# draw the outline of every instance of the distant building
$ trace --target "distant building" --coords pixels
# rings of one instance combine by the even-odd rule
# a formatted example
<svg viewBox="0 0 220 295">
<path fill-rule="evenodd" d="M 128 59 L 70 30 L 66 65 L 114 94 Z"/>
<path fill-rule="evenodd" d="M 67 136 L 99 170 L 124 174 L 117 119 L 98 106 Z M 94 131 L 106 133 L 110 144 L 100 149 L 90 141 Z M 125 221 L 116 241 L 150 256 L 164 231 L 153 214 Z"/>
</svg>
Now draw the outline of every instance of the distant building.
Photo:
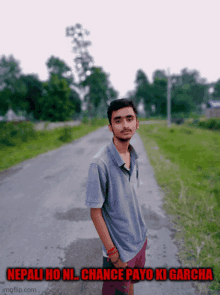
<svg viewBox="0 0 220 295">
<path fill-rule="evenodd" d="M 218 100 L 209 100 L 206 104 L 207 108 L 206 111 L 206 115 L 207 119 L 212 118 L 220 117 L 220 99 Z"/>
</svg>

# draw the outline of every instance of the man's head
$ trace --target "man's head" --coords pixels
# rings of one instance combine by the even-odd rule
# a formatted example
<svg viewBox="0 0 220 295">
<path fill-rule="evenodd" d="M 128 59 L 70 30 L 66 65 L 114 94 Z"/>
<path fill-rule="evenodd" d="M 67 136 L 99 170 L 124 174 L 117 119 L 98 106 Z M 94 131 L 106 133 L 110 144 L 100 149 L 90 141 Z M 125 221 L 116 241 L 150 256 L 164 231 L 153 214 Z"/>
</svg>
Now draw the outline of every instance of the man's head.
<svg viewBox="0 0 220 295">
<path fill-rule="evenodd" d="M 139 121 L 137 120 L 137 116 L 138 112 L 137 109 L 132 100 L 126 99 L 119 99 L 111 102 L 111 103 L 107 110 L 109 122 L 110 123 L 108 126 L 110 131 L 113 132 L 114 136 L 118 139 L 123 142 L 129 141 L 139 127 Z M 125 131 L 129 131 L 126 134 Z"/>
</svg>

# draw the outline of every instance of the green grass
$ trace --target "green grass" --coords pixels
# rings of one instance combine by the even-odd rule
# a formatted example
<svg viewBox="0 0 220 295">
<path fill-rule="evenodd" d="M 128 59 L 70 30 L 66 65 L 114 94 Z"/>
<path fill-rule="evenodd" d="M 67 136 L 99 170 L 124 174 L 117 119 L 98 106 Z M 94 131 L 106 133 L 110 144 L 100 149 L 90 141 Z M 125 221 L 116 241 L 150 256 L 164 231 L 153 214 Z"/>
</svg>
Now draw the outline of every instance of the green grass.
<svg viewBox="0 0 220 295">
<path fill-rule="evenodd" d="M 73 137 L 68 139 L 65 143 L 59 138 L 65 135 L 65 128 L 59 128 L 51 130 L 37 131 L 37 139 L 31 139 L 27 142 L 22 142 L 24 143 L 19 142 L 17 146 L 10 146 L 0 145 L 0 171 L 7 170 L 13 166 L 18 164 L 25 160 L 33 158 L 39 155 L 58 148 L 64 145 L 82 137 L 89 133 L 94 131 L 103 126 L 108 124 L 107 120 L 103 119 L 95 122 L 90 121 L 88 124 L 82 124 L 78 126 L 68 127 L 67 129 L 69 134 Z"/>
<path fill-rule="evenodd" d="M 179 255 L 184 267 L 212 267 L 214 272 L 215 280 L 211 283 L 195 283 L 201 293 L 203 288 L 215 290 L 212 294 L 220 290 L 220 180 L 220 132 L 189 127 L 187 123 L 179 126 L 173 124 L 168 129 L 166 121 L 159 124 L 145 125 L 141 125 L 137 131 L 143 141 L 150 162 L 154 169 L 157 182 L 165 193 L 163 208 L 170 216 L 177 230 L 175 238 L 180 244 Z"/>
</svg>

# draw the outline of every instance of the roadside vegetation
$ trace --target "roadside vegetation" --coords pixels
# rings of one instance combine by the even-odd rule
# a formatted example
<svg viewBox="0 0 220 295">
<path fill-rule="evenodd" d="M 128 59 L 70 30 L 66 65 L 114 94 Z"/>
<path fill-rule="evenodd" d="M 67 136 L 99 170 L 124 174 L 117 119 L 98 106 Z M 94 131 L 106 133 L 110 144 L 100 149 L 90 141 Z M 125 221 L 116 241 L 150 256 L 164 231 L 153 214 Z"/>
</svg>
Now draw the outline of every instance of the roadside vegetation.
<svg viewBox="0 0 220 295">
<path fill-rule="evenodd" d="M 58 128 L 51 130 L 46 129 L 49 122 L 45 123 L 45 130 L 35 130 L 33 122 L 27 122 L 15 124 L 11 122 L 9 123 L 0 123 L 0 171 L 6 170 L 24 161 L 35 157 L 39 155 L 58 148 L 65 144 L 69 143 L 82 137 L 89 133 L 94 131 L 108 123 L 106 119 L 98 119 L 94 118 L 90 120 L 85 117 L 82 121 L 81 125 L 71 127 L 69 126 Z"/>
<path fill-rule="evenodd" d="M 183 267 L 212 267 L 215 279 L 213 282 L 204 283 L 196 282 L 196 285 L 201 294 L 219 294 L 220 288 L 220 133 L 218 129 L 212 131 L 199 127 L 197 120 L 188 119 L 183 125 L 172 124 L 168 129 L 166 120 L 161 120 L 161 123 L 148 125 L 141 125 L 137 131 L 142 139 L 150 162 L 154 169 L 156 179 L 158 184 L 165 193 L 163 208 L 170 217 L 176 229 L 175 239 L 177 242 L 179 250 L 179 257 Z"/>
<path fill-rule="evenodd" d="M 0 122 L 0 172 L 8 169 L 24 161 L 35 157 L 39 155 L 58 148 L 65 144 L 69 143 L 82 137 L 93 131 L 97 130 L 99 128 L 109 124 L 108 119 L 99 119 L 96 117 L 90 119 L 86 116 L 84 116 L 81 121 L 81 125 L 77 126 L 69 127 L 71 126 L 62 127 L 51 130 L 47 130 L 47 127 L 50 122 L 46 122 L 44 126 L 44 130 L 34 130 L 34 123 L 32 122 L 15 123 L 11 122 L 10 123 Z M 144 118 L 140 118 L 140 121 L 147 121 Z"/>
</svg>

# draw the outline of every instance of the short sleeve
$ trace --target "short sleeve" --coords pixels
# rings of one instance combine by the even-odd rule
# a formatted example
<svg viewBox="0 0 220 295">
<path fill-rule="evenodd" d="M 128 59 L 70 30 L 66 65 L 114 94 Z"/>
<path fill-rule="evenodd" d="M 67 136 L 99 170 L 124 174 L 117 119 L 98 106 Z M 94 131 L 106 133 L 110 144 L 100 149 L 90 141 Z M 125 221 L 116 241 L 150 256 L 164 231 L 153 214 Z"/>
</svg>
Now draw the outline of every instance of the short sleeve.
<svg viewBox="0 0 220 295">
<path fill-rule="evenodd" d="M 102 208 L 102 206 L 105 200 L 107 191 L 106 186 L 107 188 L 107 180 L 105 172 L 102 169 L 99 165 L 95 163 L 91 163 L 89 169 L 86 191 L 86 198 L 85 205 L 90 208 Z"/>
</svg>

